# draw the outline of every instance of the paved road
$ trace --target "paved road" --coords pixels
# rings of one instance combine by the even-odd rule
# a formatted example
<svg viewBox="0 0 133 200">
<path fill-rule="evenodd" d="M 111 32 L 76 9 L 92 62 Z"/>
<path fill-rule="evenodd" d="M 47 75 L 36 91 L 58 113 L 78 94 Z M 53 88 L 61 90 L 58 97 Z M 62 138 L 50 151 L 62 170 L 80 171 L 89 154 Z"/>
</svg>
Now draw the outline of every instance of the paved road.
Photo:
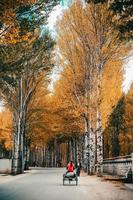
<svg viewBox="0 0 133 200">
<path fill-rule="evenodd" d="M 79 181 L 79 185 L 77 186 L 73 184 L 64 186 L 62 184 L 62 175 L 64 171 L 64 169 L 36 169 L 29 173 L 24 175 L 20 175 L 15 177 L 7 178 L 3 181 L 0 182 L 0 200 L 132 200 L 133 198 L 133 191 L 125 189 L 123 186 L 119 186 L 108 182 L 101 181 L 100 179 L 93 176 L 91 177 L 84 175 L 81 176 Z"/>
</svg>

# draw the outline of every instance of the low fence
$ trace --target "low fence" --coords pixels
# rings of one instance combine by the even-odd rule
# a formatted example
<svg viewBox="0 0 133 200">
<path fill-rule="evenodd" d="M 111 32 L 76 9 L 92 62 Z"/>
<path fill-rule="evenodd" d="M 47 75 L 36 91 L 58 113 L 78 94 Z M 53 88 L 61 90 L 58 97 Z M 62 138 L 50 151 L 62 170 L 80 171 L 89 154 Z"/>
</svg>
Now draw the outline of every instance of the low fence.
<svg viewBox="0 0 133 200">
<path fill-rule="evenodd" d="M 103 166 L 102 164 L 103 169 L 102 169 L 104 174 L 109 174 L 114 176 L 118 176 L 122 178 L 129 179 L 133 182 L 133 153 L 130 155 L 117 157 L 106 159 L 103 160 Z"/>
<path fill-rule="evenodd" d="M 11 159 L 2 159 L 4 158 L 0 159 L 0 173 L 10 173 L 11 171 Z"/>
</svg>

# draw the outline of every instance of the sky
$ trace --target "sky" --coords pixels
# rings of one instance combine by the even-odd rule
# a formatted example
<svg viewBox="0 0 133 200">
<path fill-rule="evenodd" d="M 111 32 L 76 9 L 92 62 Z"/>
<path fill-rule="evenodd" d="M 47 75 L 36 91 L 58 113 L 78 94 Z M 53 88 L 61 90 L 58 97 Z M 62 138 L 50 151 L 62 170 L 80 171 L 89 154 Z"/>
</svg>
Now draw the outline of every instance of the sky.
<svg viewBox="0 0 133 200">
<path fill-rule="evenodd" d="M 0 102 L 0 112 L 4 111 L 3 110 L 3 104 L 1 100 Z"/>
<path fill-rule="evenodd" d="M 130 58 L 126 60 L 124 67 L 123 83 L 122 87 L 124 92 L 127 93 L 130 88 L 130 87 L 133 82 L 133 56 L 130 57 Z"/>
<path fill-rule="evenodd" d="M 48 19 L 48 23 L 47 27 L 48 27 L 51 33 L 55 38 L 56 34 L 56 30 L 55 32 L 56 27 L 55 29 L 56 23 L 58 19 L 60 19 L 63 13 L 63 11 L 65 8 L 64 6 L 63 9 L 61 5 L 58 5 L 56 6 L 55 7 L 51 13 Z"/>
</svg>

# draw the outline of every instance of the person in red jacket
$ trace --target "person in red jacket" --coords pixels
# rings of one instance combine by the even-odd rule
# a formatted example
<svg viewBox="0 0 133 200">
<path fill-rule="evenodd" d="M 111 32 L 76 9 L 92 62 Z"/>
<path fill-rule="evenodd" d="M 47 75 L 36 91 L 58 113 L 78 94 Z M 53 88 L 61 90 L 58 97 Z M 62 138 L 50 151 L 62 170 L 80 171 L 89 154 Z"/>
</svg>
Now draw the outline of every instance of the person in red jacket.
<svg viewBox="0 0 133 200">
<path fill-rule="evenodd" d="M 70 172 L 74 172 L 75 168 L 73 161 L 70 161 L 67 166 L 67 173 Z"/>
</svg>

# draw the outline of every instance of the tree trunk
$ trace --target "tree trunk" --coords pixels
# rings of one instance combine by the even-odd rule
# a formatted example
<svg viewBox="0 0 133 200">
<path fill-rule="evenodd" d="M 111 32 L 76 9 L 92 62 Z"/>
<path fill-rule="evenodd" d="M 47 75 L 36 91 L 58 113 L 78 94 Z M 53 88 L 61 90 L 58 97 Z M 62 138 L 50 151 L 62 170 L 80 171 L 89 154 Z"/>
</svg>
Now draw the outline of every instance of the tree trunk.
<svg viewBox="0 0 133 200">
<path fill-rule="evenodd" d="M 102 76 L 101 67 L 99 67 L 98 72 L 97 88 L 97 124 L 96 137 L 96 141 L 97 147 L 96 145 L 97 159 L 97 172 L 98 176 L 100 176 L 102 171 L 102 167 L 103 155 L 103 143 L 102 122 L 100 109 L 101 99 L 101 84 Z"/>
<path fill-rule="evenodd" d="M 12 160 L 13 158 L 12 163 L 12 173 L 14 174 L 18 174 L 23 173 L 24 169 L 24 164 L 23 160 L 24 162 L 23 151 L 23 131 L 22 133 L 23 125 L 23 96 L 22 92 L 23 88 L 22 78 L 21 76 L 19 83 L 19 89 L 18 87 L 19 91 L 18 90 L 19 97 L 19 101 L 18 116 L 18 120 L 17 129 L 15 128 L 16 129 L 16 133 L 14 133 L 14 148 L 13 152 L 14 154 Z"/>
</svg>

